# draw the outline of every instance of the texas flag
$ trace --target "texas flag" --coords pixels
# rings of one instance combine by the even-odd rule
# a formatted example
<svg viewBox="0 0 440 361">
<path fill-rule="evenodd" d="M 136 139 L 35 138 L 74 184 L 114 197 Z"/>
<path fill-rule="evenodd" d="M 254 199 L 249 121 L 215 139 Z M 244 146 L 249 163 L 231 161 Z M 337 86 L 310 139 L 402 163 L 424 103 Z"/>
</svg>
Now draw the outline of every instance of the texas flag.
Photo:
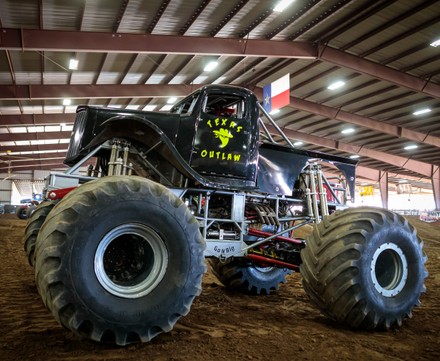
<svg viewBox="0 0 440 361">
<path fill-rule="evenodd" d="M 290 74 L 286 74 L 286 75 L 267 85 L 263 89 L 263 105 L 264 109 L 268 112 L 278 109 L 290 103 Z"/>
</svg>

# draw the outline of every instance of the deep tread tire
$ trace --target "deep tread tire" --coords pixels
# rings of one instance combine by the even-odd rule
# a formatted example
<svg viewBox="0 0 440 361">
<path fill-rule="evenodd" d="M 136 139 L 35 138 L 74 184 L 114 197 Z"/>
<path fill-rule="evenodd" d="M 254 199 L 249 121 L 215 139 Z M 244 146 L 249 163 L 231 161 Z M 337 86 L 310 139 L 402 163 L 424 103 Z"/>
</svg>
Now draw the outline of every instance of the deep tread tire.
<svg viewBox="0 0 440 361">
<path fill-rule="evenodd" d="M 31 266 L 34 266 L 34 257 L 35 245 L 37 237 L 41 227 L 46 219 L 49 213 L 57 202 L 47 201 L 47 202 L 43 202 L 39 205 L 36 208 L 28 219 L 27 224 L 25 231 L 24 242 L 24 247 L 28 261 Z"/>
<path fill-rule="evenodd" d="M 18 207 L 16 211 L 16 216 L 20 219 L 25 220 L 23 219 L 27 219 L 27 208 L 22 207 Z"/>
<path fill-rule="evenodd" d="M 423 242 L 418 238 L 414 229 L 402 216 L 384 209 L 369 207 L 360 207 L 343 210 L 326 217 L 315 228 L 301 254 L 303 263 L 300 268 L 303 278 L 303 285 L 312 302 L 326 315 L 337 322 L 353 328 L 362 329 L 388 329 L 395 326 L 401 326 L 404 318 L 412 316 L 412 309 L 419 304 L 420 295 L 425 291 L 424 280 L 427 276 L 425 265 L 427 259 L 422 250 Z"/>
<path fill-rule="evenodd" d="M 37 288 L 46 306 L 63 326 L 86 338 L 100 342 L 122 345 L 140 341 L 147 342 L 160 333 L 170 331 L 180 317 L 187 314 L 194 299 L 201 291 L 202 276 L 205 271 L 204 249 L 205 245 L 200 233 L 198 223 L 183 202 L 169 190 L 161 185 L 140 177 L 117 176 L 104 178 L 86 183 L 68 194 L 50 213 L 39 233 L 36 246 L 36 262 L 35 267 Z M 154 234 L 150 239 L 141 233 Z M 105 282 L 100 279 L 106 277 L 105 272 L 110 272 Z M 134 291 L 139 284 L 139 293 L 126 291 Z M 137 252 L 136 257 L 132 257 L 131 251 Z M 129 229 L 131 233 L 123 233 L 124 229 Z M 128 258 L 128 268 L 123 268 Z M 148 281 L 153 274 L 153 281 Z"/>
<path fill-rule="evenodd" d="M 38 205 L 39 204 L 33 204 L 29 206 L 26 211 L 26 218 L 29 219 L 32 215 L 36 209 Z"/>
<path fill-rule="evenodd" d="M 225 287 L 232 290 L 244 293 L 257 294 L 268 294 L 272 291 L 278 290 L 280 283 L 286 283 L 286 276 L 293 272 L 289 270 L 272 267 L 265 267 L 267 268 L 257 267 L 252 261 L 237 259 L 229 260 L 222 262 L 219 260 L 214 258 L 209 260 L 212 272 Z"/>
</svg>

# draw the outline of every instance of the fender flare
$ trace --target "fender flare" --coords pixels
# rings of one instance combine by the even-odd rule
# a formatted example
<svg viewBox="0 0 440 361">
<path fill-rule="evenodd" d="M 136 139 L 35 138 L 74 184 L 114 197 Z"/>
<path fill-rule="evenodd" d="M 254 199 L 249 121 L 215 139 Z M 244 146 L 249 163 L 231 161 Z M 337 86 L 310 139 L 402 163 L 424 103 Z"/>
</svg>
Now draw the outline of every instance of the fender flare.
<svg viewBox="0 0 440 361">
<path fill-rule="evenodd" d="M 181 155 L 176 148 L 172 140 L 154 123 L 146 119 L 134 115 L 130 117 L 119 115 L 108 119 L 100 125 L 101 129 L 89 144 L 83 148 L 89 150 L 103 143 L 108 140 L 115 138 L 120 138 L 129 140 L 133 140 L 141 144 L 145 144 L 152 146 L 159 142 L 163 142 L 172 155 L 171 163 L 180 171 L 187 176 L 207 187 L 222 188 L 227 188 L 227 185 L 209 180 L 194 171 L 185 159 Z M 124 127 L 120 126 L 122 119 L 124 122 Z"/>
</svg>

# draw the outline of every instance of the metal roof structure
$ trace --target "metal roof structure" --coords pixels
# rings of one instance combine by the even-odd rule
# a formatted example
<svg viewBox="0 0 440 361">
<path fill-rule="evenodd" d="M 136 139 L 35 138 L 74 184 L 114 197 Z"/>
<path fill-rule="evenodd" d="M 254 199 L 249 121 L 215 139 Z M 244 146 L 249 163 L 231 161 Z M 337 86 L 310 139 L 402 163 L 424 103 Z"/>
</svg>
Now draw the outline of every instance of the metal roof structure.
<svg viewBox="0 0 440 361">
<path fill-rule="evenodd" d="M 84 104 L 115 107 L 123 109 L 164 109 L 170 96 L 182 97 L 203 84 L 220 83 L 244 86 L 254 91 L 261 100 L 263 87 L 289 72 L 291 103 L 273 117 L 293 142 L 302 142 L 301 147 L 343 156 L 359 156 L 359 176 L 379 180 L 385 173 L 390 180 L 404 178 L 414 182 L 433 182 L 434 188 L 440 190 L 440 48 L 429 45 L 440 38 L 440 1 L 404 0 L 336 0 L 294 1 L 282 12 L 273 11 L 278 0 L 77 0 L 0 0 L 0 172 L 60 168 L 65 155 L 77 105 Z M 337 79 L 346 82 L 343 87 L 331 91 L 328 86 Z M 219 65 L 210 72 L 204 71 L 206 64 L 215 60 Z M 68 69 L 71 58 L 78 60 L 78 69 Z M 341 133 L 348 128 L 353 128 L 353 133 Z M 424 109 L 431 110 L 421 114 L 415 113 Z"/>
</svg>

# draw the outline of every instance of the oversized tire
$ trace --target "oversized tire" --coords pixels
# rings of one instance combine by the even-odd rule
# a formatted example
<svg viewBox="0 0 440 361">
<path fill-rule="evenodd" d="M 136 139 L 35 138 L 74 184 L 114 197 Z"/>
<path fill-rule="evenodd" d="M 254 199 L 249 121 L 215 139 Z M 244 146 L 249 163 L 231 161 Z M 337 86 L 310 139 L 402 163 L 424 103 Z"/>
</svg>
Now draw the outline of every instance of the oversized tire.
<svg viewBox="0 0 440 361">
<path fill-rule="evenodd" d="M 50 213 L 39 233 L 36 246 L 36 281 L 38 290 L 46 306 L 63 326 L 86 338 L 100 342 L 122 345 L 141 341 L 146 342 L 162 332 L 170 331 L 177 320 L 188 313 L 193 300 L 201 291 L 202 276 L 205 271 L 204 249 L 205 245 L 200 233 L 198 223 L 183 202 L 164 186 L 140 177 L 115 176 L 103 178 L 83 185 L 68 194 Z"/>
<path fill-rule="evenodd" d="M 50 201 L 46 201 L 38 205 L 28 218 L 27 225 L 25 230 L 24 243 L 24 247 L 28 261 L 31 266 L 34 266 L 34 257 L 35 245 L 37 237 L 41 227 L 46 219 L 49 213 L 53 208 L 57 202 Z"/>
<path fill-rule="evenodd" d="M 20 219 L 25 220 L 23 219 L 27 219 L 27 207 L 18 207 L 16 210 L 16 216 Z"/>
<path fill-rule="evenodd" d="M 290 274 L 292 271 L 285 269 L 270 267 L 259 267 L 254 262 L 244 259 L 234 259 L 223 262 L 215 258 L 209 260 L 212 272 L 225 287 L 240 292 L 254 294 L 269 294 L 272 290 L 278 290 L 280 283 L 286 283 L 286 275 Z"/>
<path fill-rule="evenodd" d="M 416 234 L 415 230 L 402 216 L 386 210 L 372 207 L 360 207 L 343 210 L 326 217 L 315 228 L 301 254 L 302 262 L 300 269 L 303 276 L 303 285 L 312 302 L 325 314 L 335 321 L 355 329 L 386 329 L 402 325 L 404 317 L 411 317 L 414 306 L 419 305 L 420 294 L 425 292 L 424 279 L 428 276 L 425 267 L 426 257 L 422 251 L 423 244 Z"/>
<path fill-rule="evenodd" d="M 26 211 L 26 219 L 29 219 L 35 211 L 38 205 L 39 204 L 33 204 L 29 206 Z"/>
</svg>

